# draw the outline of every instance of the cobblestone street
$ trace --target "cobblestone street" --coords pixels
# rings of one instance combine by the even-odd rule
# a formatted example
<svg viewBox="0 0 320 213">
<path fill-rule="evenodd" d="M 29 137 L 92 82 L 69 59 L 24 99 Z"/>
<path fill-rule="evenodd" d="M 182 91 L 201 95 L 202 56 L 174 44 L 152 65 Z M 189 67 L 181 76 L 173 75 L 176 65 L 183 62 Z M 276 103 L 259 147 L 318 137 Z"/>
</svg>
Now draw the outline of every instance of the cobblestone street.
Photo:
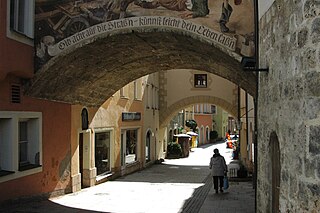
<svg viewBox="0 0 320 213">
<path fill-rule="evenodd" d="M 212 180 L 209 174 L 208 164 L 214 148 L 219 148 L 221 154 L 225 156 L 227 163 L 231 162 L 231 149 L 226 149 L 224 143 L 216 143 L 193 149 L 188 158 L 166 160 L 163 164 L 155 165 L 142 171 L 138 172 L 89 188 L 84 189 L 79 192 L 58 197 L 46 201 L 30 202 L 18 202 L 15 204 L 1 208 L 3 212 L 108 212 L 126 213 L 130 212 L 134 213 L 143 212 L 164 212 L 168 213 L 187 212 L 199 212 L 203 213 L 220 212 L 254 212 L 254 190 L 252 187 L 252 182 L 230 182 L 230 188 L 222 194 L 215 194 L 212 185 Z"/>
</svg>

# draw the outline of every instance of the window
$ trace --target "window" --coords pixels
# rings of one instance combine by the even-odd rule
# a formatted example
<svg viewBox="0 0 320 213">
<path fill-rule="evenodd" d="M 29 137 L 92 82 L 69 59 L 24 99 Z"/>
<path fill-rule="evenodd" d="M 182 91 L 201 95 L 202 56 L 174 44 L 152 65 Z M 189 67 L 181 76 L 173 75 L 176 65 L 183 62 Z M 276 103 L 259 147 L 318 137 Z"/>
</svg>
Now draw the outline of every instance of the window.
<svg viewBox="0 0 320 213">
<path fill-rule="evenodd" d="M 194 87 L 199 88 L 207 88 L 207 74 L 195 74 L 194 77 Z"/>
<path fill-rule="evenodd" d="M 148 83 L 146 86 L 146 100 L 147 98 L 146 103 L 146 107 L 148 110 L 151 106 L 150 101 L 151 103 L 152 98 L 151 100 L 151 94 L 150 87 L 151 87 Z"/>
<path fill-rule="evenodd" d="M 111 160 L 110 155 L 111 157 L 110 150 L 111 146 L 110 141 L 110 131 L 106 132 L 97 132 L 95 135 L 95 165 L 97 169 L 97 175 L 100 175 L 111 171 L 110 162 Z"/>
<path fill-rule="evenodd" d="M 29 164 L 28 157 L 28 135 L 27 131 L 28 125 L 27 121 L 20 121 L 19 124 L 19 167 L 21 167 L 25 165 Z"/>
<path fill-rule="evenodd" d="M 82 109 L 81 115 L 82 125 L 82 130 L 84 130 L 88 129 L 89 122 L 88 119 L 88 113 L 87 109 Z"/>
<path fill-rule="evenodd" d="M 137 82 L 135 79 L 134 84 L 134 100 L 137 100 L 138 98 L 138 89 L 137 86 L 138 88 Z"/>
<path fill-rule="evenodd" d="M 159 109 L 159 90 L 160 89 L 156 88 L 156 109 Z"/>
<path fill-rule="evenodd" d="M 34 36 L 33 30 L 34 28 L 34 1 L 18 0 L 10 0 L 10 30 L 16 32 L 25 36 L 29 38 L 33 38 Z"/>
<path fill-rule="evenodd" d="M 38 124 L 38 123 L 37 119 L 29 118 L 20 118 L 19 121 L 18 133 L 19 135 L 18 145 L 19 155 L 19 171 L 22 171 L 30 169 L 39 166 L 39 147 L 37 142 L 39 139 L 32 133 L 37 132 Z"/>
<path fill-rule="evenodd" d="M 159 100 L 158 102 L 159 94 L 159 90 L 156 86 L 152 85 L 152 108 L 155 109 L 159 109 Z"/>
<path fill-rule="evenodd" d="M 126 156 L 125 163 L 127 164 L 135 162 L 137 159 L 137 152 L 138 134 L 138 130 L 127 130 L 126 133 Z"/>
<path fill-rule="evenodd" d="M 42 129 L 42 115 L 38 112 L 20 112 L 0 111 L 0 182 L 11 180 L 42 171 L 41 165 L 42 159 L 42 143 L 41 139 Z"/>
<path fill-rule="evenodd" d="M 212 114 L 216 114 L 216 106 L 215 105 L 211 105 L 211 112 Z"/>
<path fill-rule="evenodd" d="M 124 88 L 121 88 L 120 91 L 120 96 L 121 98 L 124 97 Z"/>
</svg>

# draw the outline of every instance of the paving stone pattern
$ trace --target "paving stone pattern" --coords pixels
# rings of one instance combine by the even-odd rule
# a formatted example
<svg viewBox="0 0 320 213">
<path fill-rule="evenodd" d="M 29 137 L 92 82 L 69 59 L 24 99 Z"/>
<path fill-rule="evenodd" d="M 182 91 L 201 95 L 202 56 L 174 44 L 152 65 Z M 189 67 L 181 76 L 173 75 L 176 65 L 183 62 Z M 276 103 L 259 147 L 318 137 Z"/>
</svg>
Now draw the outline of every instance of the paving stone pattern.
<svg viewBox="0 0 320 213">
<path fill-rule="evenodd" d="M 130 213 L 198 213 L 196 212 L 205 213 L 219 212 L 249 213 L 254 212 L 254 190 L 252 187 L 252 182 L 230 182 L 230 188 L 223 193 L 215 194 L 212 185 L 212 180 L 208 166 L 214 148 L 219 148 L 220 152 L 226 157 L 226 161 L 230 163 L 231 151 L 226 149 L 224 143 L 218 144 L 208 145 L 193 149 L 188 158 L 167 160 L 167 158 L 163 164 L 155 165 L 138 172 L 88 188 L 83 189 L 79 192 L 45 200 L 38 199 L 22 200 L 18 200 L 5 206 L 0 206 L 0 212 L 42 212 L 51 213 L 64 212 L 68 213 L 97 212 Z"/>
</svg>

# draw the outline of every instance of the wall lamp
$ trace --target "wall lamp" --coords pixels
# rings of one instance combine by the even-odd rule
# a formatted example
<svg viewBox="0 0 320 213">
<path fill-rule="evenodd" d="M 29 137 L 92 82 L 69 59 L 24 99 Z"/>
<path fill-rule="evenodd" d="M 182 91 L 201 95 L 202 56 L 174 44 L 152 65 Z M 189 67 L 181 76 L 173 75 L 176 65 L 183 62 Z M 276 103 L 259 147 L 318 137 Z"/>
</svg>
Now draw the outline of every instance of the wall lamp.
<svg viewBox="0 0 320 213">
<path fill-rule="evenodd" d="M 251 71 L 264 72 L 268 72 L 269 70 L 269 68 L 257 68 L 256 65 L 256 60 L 254 58 L 250 57 L 243 57 L 241 61 L 241 63 L 243 71 Z"/>
</svg>

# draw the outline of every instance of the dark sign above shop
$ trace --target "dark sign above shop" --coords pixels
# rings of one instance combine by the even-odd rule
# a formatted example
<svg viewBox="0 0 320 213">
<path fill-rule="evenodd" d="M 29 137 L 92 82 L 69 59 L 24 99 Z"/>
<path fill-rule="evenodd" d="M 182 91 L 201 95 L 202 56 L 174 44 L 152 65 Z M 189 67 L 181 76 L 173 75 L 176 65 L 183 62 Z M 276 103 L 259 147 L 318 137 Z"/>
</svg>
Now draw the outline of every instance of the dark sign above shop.
<svg viewBox="0 0 320 213">
<path fill-rule="evenodd" d="M 123 112 L 122 115 L 122 121 L 132 121 L 141 120 L 141 113 L 139 112 Z"/>
</svg>

